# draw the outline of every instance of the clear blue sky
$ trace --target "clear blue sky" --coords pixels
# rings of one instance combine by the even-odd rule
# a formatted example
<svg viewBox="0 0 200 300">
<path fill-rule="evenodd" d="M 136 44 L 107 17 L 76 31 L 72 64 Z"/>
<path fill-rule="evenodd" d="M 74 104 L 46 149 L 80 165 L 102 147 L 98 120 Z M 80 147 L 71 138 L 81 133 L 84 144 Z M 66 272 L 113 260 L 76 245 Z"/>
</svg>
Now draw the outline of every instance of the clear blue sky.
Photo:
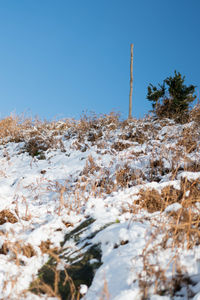
<svg viewBox="0 0 200 300">
<path fill-rule="evenodd" d="M 133 116 L 142 118 L 152 107 L 146 99 L 147 87 L 149 83 L 157 84 L 173 73 L 175 69 L 186 76 L 186 83 L 197 85 L 197 92 L 200 84 L 200 0 L 36 0 L 0 0 L 0 118 L 8 115 L 12 112 L 20 113 L 27 112 L 47 119 L 67 117 L 79 117 L 83 111 L 102 113 L 108 113 L 112 111 L 120 111 L 124 119 L 128 116 L 128 109 L 130 64 L 130 44 L 134 42 L 134 62 L 133 71 L 134 75 L 133 104 Z"/>
</svg>

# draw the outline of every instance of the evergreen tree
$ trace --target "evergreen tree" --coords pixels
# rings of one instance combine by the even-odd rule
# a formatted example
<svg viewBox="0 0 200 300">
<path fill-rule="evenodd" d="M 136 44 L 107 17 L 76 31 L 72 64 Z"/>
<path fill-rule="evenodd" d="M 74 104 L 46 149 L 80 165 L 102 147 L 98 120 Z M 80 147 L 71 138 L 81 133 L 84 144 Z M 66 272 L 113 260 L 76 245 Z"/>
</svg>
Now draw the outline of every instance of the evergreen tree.
<svg viewBox="0 0 200 300">
<path fill-rule="evenodd" d="M 175 71 L 173 77 L 171 76 L 165 79 L 162 84 L 157 85 L 160 87 L 153 86 L 151 83 L 148 87 L 147 99 L 152 102 L 153 111 L 158 117 L 163 118 L 165 117 L 174 119 L 179 122 L 187 121 L 189 110 L 189 104 L 195 100 L 196 96 L 194 94 L 195 90 L 195 86 L 193 85 L 186 86 L 184 83 L 185 79 L 185 76 L 182 77 L 180 73 Z"/>
</svg>

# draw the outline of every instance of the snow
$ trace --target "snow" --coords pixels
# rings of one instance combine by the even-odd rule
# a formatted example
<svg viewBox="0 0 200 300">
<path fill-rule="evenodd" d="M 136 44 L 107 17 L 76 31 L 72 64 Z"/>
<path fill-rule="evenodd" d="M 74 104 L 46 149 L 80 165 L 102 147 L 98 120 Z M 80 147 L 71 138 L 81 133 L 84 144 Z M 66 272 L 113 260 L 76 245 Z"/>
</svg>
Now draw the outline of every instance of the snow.
<svg viewBox="0 0 200 300">
<path fill-rule="evenodd" d="M 149 287 L 150 292 L 149 299 L 154 300 L 187 299 L 200 300 L 200 246 L 196 245 L 190 249 L 171 247 L 162 248 L 160 245 L 164 235 L 167 231 L 167 220 L 169 214 L 176 213 L 182 208 L 182 203 L 176 202 L 168 205 L 163 212 L 149 212 L 138 207 L 136 203 L 140 200 L 139 191 L 155 190 L 161 194 L 163 189 L 170 186 L 177 190 L 181 190 L 181 181 L 184 177 L 190 180 L 199 180 L 200 172 L 192 172 L 181 170 L 173 179 L 170 172 L 166 174 L 156 174 L 154 179 L 150 180 L 150 162 L 153 158 L 158 161 L 162 155 L 163 169 L 170 169 L 173 161 L 174 165 L 172 148 L 176 146 L 176 137 L 182 134 L 185 125 L 179 125 L 169 122 L 167 126 L 157 126 L 157 137 L 150 142 L 141 144 L 135 142 L 128 148 L 118 152 L 111 149 L 112 142 L 117 140 L 121 133 L 121 129 L 111 131 L 107 143 L 107 149 L 98 150 L 97 146 L 91 144 L 84 152 L 73 147 L 76 137 L 66 140 L 61 135 L 66 152 L 56 149 L 50 149 L 46 151 L 44 160 L 33 158 L 23 149 L 24 143 L 9 142 L 0 147 L 0 212 L 6 209 L 12 212 L 18 221 L 14 224 L 6 222 L 0 226 L 0 248 L 7 243 L 11 250 L 6 253 L 0 253 L 0 299 L 18 299 L 20 294 L 22 299 L 30 300 L 46 299 L 51 300 L 59 298 L 55 297 L 34 294 L 27 290 L 32 282 L 37 276 L 39 269 L 49 260 L 49 254 L 42 252 L 40 243 L 50 241 L 50 248 L 59 248 L 64 240 L 65 235 L 90 216 L 95 220 L 87 231 L 83 231 L 81 235 L 82 240 L 92 233 L 100 231 L 89 241 L 93 244 L 100 244 L 102 253 L 102 264 L 97 270 L 90 287 L 82 283 L 79 290 L 84 300 L 100 299 L 104 292 L 113 300 L 143 299 L 140 280 L 150 281 L 148 273 L 144 268 L 145 254 L 158 273 L 160 268 L 166 270 L 165 276 L 169 281 L 174 275 L 175 257 L 179 257 L 180 266 L 191 279 L 196 275 L 197 281 L 190 284 L 191 295 L 189 299 L 183 286 L 181 296 L 175 294 L 173 299 L 168 292 L 162 296 L 153 291 L 156 280 Z M 137 182 L 133 182 L 131 186 L 121 186 L 117 183 L 111 194 L 103 194 L 98 188 L 96 181 L 109 172 L 109 178 L 116 184 L 116 173 L 126 164 L 137 173 L 141 172 L 145 175 Z M 87 159 L 91 156 L 99 170 L 92 171 L 87 181 L 80 182 L 81 189 L 77 192 L 74 188 L 83 173 Z M 21 246 L 31 245 L 36 254 L 31 257 L 26 257 L 22 251 L 15 255 L 14 248 L 17 243 Z M 62 247 L 77 248 L 73 240 L 68 240 Z M 58 271 L 64 270 L 66 261 L 60 260 L 57 266 Z M 199 149 L 195 154 L 195 160 L 200 157 Z M 157 230 L 166 223 L 165 230 Z M 190 190 L 185 193 L 186 198 L 190 196 Z M 193 127 L 194 123 L 189 123 L 187 127 Z M 94 263 L 96 259 L 91 259 L 90 264 Z M 89 187 L 94 183 L 91 192 Z M 169 238 L 167 245 L 172 244 Z M 105 154 L 101 154 L 106 150 L 110 150 Z"/>
<path fill-rule="evenodd" d="M 165 210 L 165 212 L 170 212 L 175 211 L 175 212 L 182 208 L 181 204 L 179 203 L 174 203 L 168 206 L 167 207 Z"/>
<path fill-rule="evenodd" d="M 88 289 L 87 285 L 81 284 L 80 287 L 80 294 L 82 295 L 86 294 Z"/>
</svg>

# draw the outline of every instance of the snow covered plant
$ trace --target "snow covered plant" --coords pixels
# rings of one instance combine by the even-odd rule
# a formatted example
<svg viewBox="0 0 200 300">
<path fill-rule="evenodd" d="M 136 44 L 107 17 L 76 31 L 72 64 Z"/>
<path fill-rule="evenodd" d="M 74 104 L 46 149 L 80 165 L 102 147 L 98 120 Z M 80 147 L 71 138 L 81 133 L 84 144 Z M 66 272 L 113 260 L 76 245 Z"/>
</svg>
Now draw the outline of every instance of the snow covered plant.
<svg viewBox="0 0 200 300">
<path fill-rule="evenodd" d="M 0 299 L 23 300 L 55 299 L 82 300 L 106 299 L 111 300 L 187 300 L 196 300 L 200 297 L 200 152 L 199 105 L 189 112 L 189 122 L 180 125 L 172 119 L 159 119 L 149 116 L 141 120 L 120 120 L 118 114 L 82 116 L 79 120 L 68 119 L 50 122 L 11 116 L 0 121 L 0 283 Z"/>
</svg>

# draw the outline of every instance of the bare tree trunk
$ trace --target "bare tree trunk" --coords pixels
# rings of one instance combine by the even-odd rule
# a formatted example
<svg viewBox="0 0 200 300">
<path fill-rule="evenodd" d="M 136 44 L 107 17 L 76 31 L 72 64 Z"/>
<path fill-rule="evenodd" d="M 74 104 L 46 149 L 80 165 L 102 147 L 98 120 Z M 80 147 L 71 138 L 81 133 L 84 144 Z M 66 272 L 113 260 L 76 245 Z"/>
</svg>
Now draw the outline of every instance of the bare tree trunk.
<svg viewBox="0 0 200 300">
<path fill-rule="evenodd" d="M 133 84 L 133 44 L 131 44 L 131 54 L 130 69 L 130 87 L 129 102 L 129 117 L 127 118 L 131 119 L 132 117 L 132 100 Z"/>
</svg>

